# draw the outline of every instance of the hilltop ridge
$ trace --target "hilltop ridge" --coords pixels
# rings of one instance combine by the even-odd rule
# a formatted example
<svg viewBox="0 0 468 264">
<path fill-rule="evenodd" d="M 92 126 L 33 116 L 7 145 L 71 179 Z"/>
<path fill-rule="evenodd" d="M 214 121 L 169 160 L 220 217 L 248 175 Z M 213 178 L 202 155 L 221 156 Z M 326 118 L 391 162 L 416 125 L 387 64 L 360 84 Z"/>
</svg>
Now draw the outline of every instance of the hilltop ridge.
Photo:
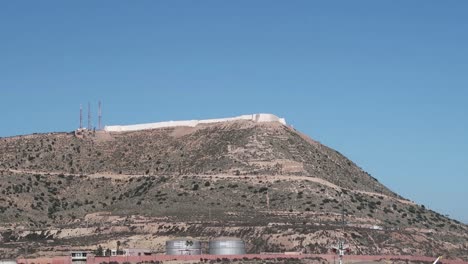
<svg viewBox="0 0 468 264">
<path fill-rule="evenodd" d="M 98 173 L 140 175 L 212 175 L 217 174 L 240 175 L 291 175 L 321 178 L 343 188 L 376 192 L 396 197 L 395 194 L 341 154 L 297 132 L 293 129 L 278 122 L 259 123 L 245 120 L 235 120 L 228 122 L 220 122 L 209 124 L 203 124 L 193 127 L 168 127 L 125 132 L 90 131 L 82 135 L 74 133 L 40 134 L 0 140 L 0 150 L 3 154 L 0 158 L 0 168 L 7 169 L 57 172 L 76 174 L 94 174 Z"/>
</svg>

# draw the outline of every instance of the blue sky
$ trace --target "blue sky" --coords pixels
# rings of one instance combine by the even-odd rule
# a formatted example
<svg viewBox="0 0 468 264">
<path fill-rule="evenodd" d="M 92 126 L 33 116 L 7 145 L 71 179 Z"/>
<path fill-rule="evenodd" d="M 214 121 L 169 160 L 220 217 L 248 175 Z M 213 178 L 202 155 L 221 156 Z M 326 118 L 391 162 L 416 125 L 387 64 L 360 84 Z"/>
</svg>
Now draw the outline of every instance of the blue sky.
<svg viewBox="0 0 468 264">
<path fill-rule="evenodd" d="M 260 112 L 270 112 L 286 118 L 294 127 L 344 154 L 393 190 L 412 200 L 464 222 L 468 223 L 468 103 L 468 1 L 268 1 L 1 1 L 0 7 L 0 85 L 1 137 L 47 131 L 70 131 L 77 128 L 79 105 L 91 101 L 95 111 L 98 99 L 103 100 L 104 124 L 127 124 L 169 120 L 213 118 Z"/>
</svg>

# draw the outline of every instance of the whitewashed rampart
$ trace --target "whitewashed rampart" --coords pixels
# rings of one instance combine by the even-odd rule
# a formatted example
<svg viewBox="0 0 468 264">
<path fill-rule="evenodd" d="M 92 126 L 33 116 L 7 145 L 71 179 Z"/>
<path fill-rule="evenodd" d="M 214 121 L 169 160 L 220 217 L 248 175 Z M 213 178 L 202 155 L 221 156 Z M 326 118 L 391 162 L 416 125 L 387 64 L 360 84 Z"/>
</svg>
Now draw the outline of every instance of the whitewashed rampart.
<svg viewBox="0 0 468 264">
<path fill-rule="evenodd" d="M 286 122 L 284 118 L 280 118 L 272 114 L 251 114 L 249 115 L 244 115 L 236 117 L 228 118 L 211 119 L 201 120 L 174 121 L 169 121 L 153 123 L 142 124 L 128 125 L 121 125 L 105 126 L 104 130 L 108 132 L 121 132 L 142 130 L 151 129 L 163 128 L 170 127 L 194 127 L 200 124 L 206 124 L 223 122 L 227 122 L 239 120 L 248 120 L 261 123 L 262 122 L 279 122 L 286 125 Z"/>
</svg>

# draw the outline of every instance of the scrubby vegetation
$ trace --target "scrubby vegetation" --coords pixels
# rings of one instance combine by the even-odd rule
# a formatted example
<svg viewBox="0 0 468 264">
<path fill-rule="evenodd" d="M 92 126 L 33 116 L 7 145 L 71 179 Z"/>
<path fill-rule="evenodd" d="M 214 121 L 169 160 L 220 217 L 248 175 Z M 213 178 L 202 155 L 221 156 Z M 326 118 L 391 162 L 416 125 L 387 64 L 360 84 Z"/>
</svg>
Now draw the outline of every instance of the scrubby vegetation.
<svg viewBox="0 0 468 264">
<path fill-rule="evenodd" d="M 255 124 L 247 122 L 235 122 L 196 128 L 175 128 L 117 134 L 92 133 L 81 135 L 63 133 L 35 135 L 0 139 L 0 252 L 13 252 L 30 243 L 35 243 L 37 248 L 49 249 L 63 245 L 91 247 L 112 239 L 126 239 L 133 236 L 152 235 L 141 239 L 169 236 L 215 237 L 220 236 L 236 236 L 246 240 L 250 252 L 303 251 L 311 253 L 327 253 L 331 244 L 340 237 L 350 241 L 356 253 L 376 254 L 383 250 L 396 254 L 412 254 L 431 255 L 433 251 L 450 256 L 467 256 L 468 227 L 463 224 L 403 199 L 386 188 L 339 153 L 301 135 L 290 128 L 277 124 Z M 342 211 L 345 215 L 346 231 L 342 231 Z"/>
</svg>

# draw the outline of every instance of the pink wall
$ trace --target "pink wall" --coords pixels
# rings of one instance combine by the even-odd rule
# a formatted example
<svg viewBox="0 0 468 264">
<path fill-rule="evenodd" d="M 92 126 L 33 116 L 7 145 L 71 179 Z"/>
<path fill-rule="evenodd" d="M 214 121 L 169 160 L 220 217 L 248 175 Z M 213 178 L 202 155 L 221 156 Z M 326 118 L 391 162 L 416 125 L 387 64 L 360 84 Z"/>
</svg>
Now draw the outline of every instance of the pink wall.
<svg viewBox="0 0 468 264">
<path fill-rule="evenodd" d="M 141 262 L 160 261 L 177 260 L 198 261 L 201 259 L 213 260 L 226 258 L 229 259 L 241 259 L 245 258 L 252 259 L 292 258 L 298 259 L 309 258 L 321 258 L 333 263 L 334 257 L 337 261 L 337 256 L 332 254 L 311 254 L 295 255 L 273 254 L 248 254 L 244 255 L 198 255 L 174 256 L 162 255 L 140 256 L 124 256 L 102 257 L 97 257 L 89 256 L 87 259 L 86 264 L 98 264 L 104 262 L 116 262 L 121 263 L 125 262 L 136 263 Z M 374 256 L 361 255 L 346 255 L 343 260 L 354 261 L 374 261 L 382 259 L 394 259 L 414 261 L 423 261 L 432 263 L 435 259 L 434 257 L 414 256 L 381 255 Z M 62 257 L 41 258 L 31 259 L 17 259 L 17 264 L 71 264 L 71 258 L 66 256 Z M 468 264 L 468 261 L 442 259 L 441 262 L 445 264 Z"/>
</svg>

